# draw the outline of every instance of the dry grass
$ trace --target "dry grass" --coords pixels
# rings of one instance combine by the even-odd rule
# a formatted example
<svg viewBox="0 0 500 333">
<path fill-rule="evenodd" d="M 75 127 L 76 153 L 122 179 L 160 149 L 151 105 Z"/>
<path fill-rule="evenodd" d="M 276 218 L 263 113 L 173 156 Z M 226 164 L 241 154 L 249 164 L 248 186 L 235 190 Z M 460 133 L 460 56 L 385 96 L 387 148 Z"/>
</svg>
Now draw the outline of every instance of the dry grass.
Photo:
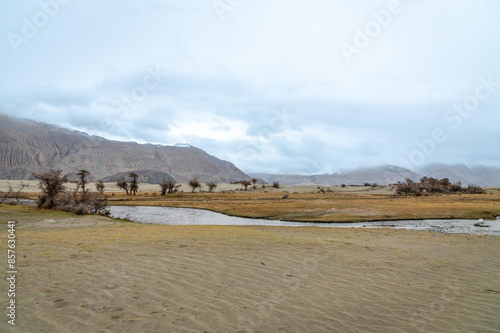
<svg viewBox="0 0 500 333">
<path fill-rule="evenodd" d="M 276 190 L 238 191 L 234 193 L 180 193 L 161 196 L 156 191 L 142 192 L 135 196 L 128 196 L 121 192 L 108 192 L 109 205 L 134 205 L 193 208 L 205 209 L 233 216 L 264 219 L 281 219 L 290 221 L 345 222 L 411 219 L 449 219 L 456 218 L 479 219 L 492 219 L 500 215 L 500 188 L 487 188 L 487 194 L 463 195 L 439 195 L 416 197 L 405 197 L 392 195 L 390 187 L 382 187 L 373 191 L 363 187 L 343 189 L 339 187 L 331 187 L 334 191 L 330 193 L 313 193 L 311 186 L 304 186 L 302 192 L 299 185 L 292 188 L 297 191 L 292 193 L 291 188 L 286 187 Z M 36 198 L 37 193 L 26 193 L 27 197 Z M 282 199 L 284 191 L 289 192 L 289 198 Z"/>
<path fill-rule="evenodd" d="M 380 195 L 364 193 L 302 193 L 290 194 L 289 199 L 282 199 L 282 193 L 273 192 L 267 193 L 212 193 L 178 194 L 162 197 L 156 197 L 145 194 L 133 197 L 116 194 L 109 202 L 113 205 L 141 205 L 173 207 L 200 208 L 235 216 L 266 219 L 282 219 L 292 221 L 347 222 L 360 221 L 411 219 L 451 218 L 492 219 L 500 215 L 500 191 L 494 191 L 493 194 L 471 195 L 451 195 L 416 197 L 401 197 L 390 195 Z"/>
</svg>

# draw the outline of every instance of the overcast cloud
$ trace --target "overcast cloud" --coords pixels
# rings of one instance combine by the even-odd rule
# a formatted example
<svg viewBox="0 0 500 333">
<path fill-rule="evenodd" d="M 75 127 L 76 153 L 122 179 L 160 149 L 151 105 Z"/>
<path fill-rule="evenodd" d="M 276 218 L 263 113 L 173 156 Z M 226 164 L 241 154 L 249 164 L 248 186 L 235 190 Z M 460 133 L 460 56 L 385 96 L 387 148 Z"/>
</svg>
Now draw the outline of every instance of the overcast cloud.
<svg viewBox="0 0 500 333">
<path fill-rule="evenodd" d="M 500 105 L 500 5 L 499 1 L 440 0 L 379 1 L 295 0 L 189 0 L 119 0 L 99 1 L 53 0 L 27 1 L 3 1 L 0 7 L 0 112 L 61 125 L 114 139 L 165 144 L 190 143 L 249 172 L 314 173 L 332 172 L 340 169 L 387 164 L 413 168 L 431 162 L 500 165 L 499 143 Z"/>
</svg>

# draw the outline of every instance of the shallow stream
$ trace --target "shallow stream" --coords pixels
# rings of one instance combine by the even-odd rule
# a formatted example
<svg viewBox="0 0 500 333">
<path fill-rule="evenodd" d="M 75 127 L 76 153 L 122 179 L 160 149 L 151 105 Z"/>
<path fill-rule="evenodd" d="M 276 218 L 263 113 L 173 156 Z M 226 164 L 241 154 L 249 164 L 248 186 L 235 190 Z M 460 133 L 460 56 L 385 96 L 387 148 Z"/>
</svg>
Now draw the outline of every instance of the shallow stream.
<svg viewBox="0 0 500 333">
<path fill-rule="evenodd" d="M 291 222 L 276 220 L 266 220 L 235 217 L 200 209 L 139 206 L 110 206 L 111 216 L 116 218 L 127 219 L 134 222 L 157 224 L 182 225 L 251 225 L 274 226 L 307 226 L 330 227 L 355 228 L 401 228 L 405 229 L 429 231 L 444 233 L 456 233 L 476 235 L 491 235 L 500 236 L 500 219 L 483 221 L 482 226 L 476 226 L 480 222 L 477 220 L 466 220 L 462 219 L 446 220 L 411 220 L 383 221 L 352 223 L 313 223 Z"/>
</svg>

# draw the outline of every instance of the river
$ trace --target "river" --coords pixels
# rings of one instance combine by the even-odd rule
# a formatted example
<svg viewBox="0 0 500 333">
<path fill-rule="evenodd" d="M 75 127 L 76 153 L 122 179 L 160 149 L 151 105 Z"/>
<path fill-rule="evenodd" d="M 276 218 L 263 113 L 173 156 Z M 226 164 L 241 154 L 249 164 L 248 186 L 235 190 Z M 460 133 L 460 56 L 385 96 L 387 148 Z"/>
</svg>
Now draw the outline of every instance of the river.
<svg viewBox="0 0 500 333">
<path fill-rule="evenodd" d="M 405 229 L 429 231 L 443 233 L 456 233 L 476 235 L 491 235 L 500 236 L 500 219 L 483 221 L 482 226 L 475 226 L 480 221 L 474 220 L 457 219 L 449 220 L 409 220 L 387 221 L 364 222 L 358 223 L 314 223 L 292 222 L 277 220 L 271 220 L 253 219 L 229 216 L 222 214 L 200 209 L 160 207 L 144 206 L 110 206 L 111 217 L 126 219 L 135 222 L 157 224 L 182 225 L 251 225 L 274 226 L 307 226 L 330 227 L 353 228 L 400 228 Z"/>
</svg>

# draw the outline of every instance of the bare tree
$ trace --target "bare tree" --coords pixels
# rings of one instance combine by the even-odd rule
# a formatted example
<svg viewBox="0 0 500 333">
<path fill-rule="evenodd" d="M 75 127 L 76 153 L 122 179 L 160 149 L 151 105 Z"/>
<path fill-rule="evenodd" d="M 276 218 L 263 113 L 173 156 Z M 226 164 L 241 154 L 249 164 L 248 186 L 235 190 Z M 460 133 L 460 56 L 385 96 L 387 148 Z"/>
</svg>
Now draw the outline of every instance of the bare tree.
<svg viewBox="0 0 500 333">
<path fill-rule="evenodd" d="M 87 195 L 89 191 L 90 190 L 86 189 L 86 186 L 88 182 L 87 178 L 90 174 L 90 172 L 86 170 L 82 169 L 83 170 L 78 170 L 80 171 L 76 174 L 79 176 L 79 180 L 75 183 L 77 183 L 77 188 L 78 190 L 78 186 L 82 188 L 81 200 L 79 201 L 85 202 L 86 200 Z"/>
<path fill-rule="evenodd" d="M 280 187 L 279 182 L 275 181 L 275 183 L 274 181 L 272 186 L 275 188 L 279 188 Z"/>
<path fill-rule="evenodd" d="M 162 196 L 166 195 L 167 192 L 169 188 L 169 183 L 171 182 L 164 179 L 159 185 L 161 189 L 161 194 Z"/>
<path fill-rule="evenodd" d="M 246 191 L 251 184 L 251 182 L 247 180 L 243 180 L 239 182 L 240 184 L 244 186 L 245 190 Z"/>
<path fill-rule="evenodd" d="M 178 188 L 182 185 L 178 184 L 176 186 L 176 181 L 172 179 L 170 180 L 163 180 L 159 185 L 161 189 L 161 195 L 164 195 L 174 193 L 178 191 Z"/>
<path fill-rule="evenodd" d="M 198 177 L 194 177 L 194 178 L 190 180 L 188 184 L 192 189 L 192 194 L 197 188 L 201 188 L 202 185 L 201 184 Z"/>
<path fill-rule="evenodd" d="M 39 208 L 44 208 L 51 209 L 57 206 L 55 201 L 58 194 L 59 194 L 65 190 L 65 186 L 63 184 L 68 181 L 67 176 L 61 176 L 62 170 L 59 169 L 55 170 L 51 170 L 47 172 L 39 173 L 33 173 L 34 177 L 39 180 L 38 187 L 42 190 L 43 194 L 39 195 L 37 204 Z"/>
<path fill-rule="evenodd" d="M 128 175 L 133 179 L 130 182 L 130 193 L 134 195 L 136 195 L 136 193 L 139 189 L 138 174 L 132 172 Z"/>
<path fill-rule="evenodd" d="M 125 177 L 125 176 L 122 175 L 117 181 L 116 183 L 117 187 L 123 190 L 125 190 L 127 195 L 129 194 L 129 184 Z"/>
<path fill-rule="evenodd" d="M 96 190 L 102 195 L 104 191 L 105 187 L 105 185 L 103 181 L 97 181 L 96 185 L 94 186 L 96 186 Z"/>
<path fill-rule="evenodd" d="M 256 178 L 252 178 L 252 180 L 251 180 L 253 185 L 253 189 L 257 189 L 256 188 L 257 179 Z"/>
<path fill-rule="evenodd" d="M 79 176 L 79 179 L 77 183 L 78 184 L 82 187 L 83 192 L 87 191 L 86 190 L 86 185 L 88 182 L 87 178 L 90 174 L 90 172 L 86 170 L 82 169 L 83 170 L 78 170 L 80 171 L 76 174 Z"/>
<path fill-rule="evenodd" d="M 214 189 L 217 188 L 217 183 L 216 183 L 212 181 L 208 182 L 206 184 L 207 188 L 208 186 L 209 192 L 213 192 Z"/>
</svg>

